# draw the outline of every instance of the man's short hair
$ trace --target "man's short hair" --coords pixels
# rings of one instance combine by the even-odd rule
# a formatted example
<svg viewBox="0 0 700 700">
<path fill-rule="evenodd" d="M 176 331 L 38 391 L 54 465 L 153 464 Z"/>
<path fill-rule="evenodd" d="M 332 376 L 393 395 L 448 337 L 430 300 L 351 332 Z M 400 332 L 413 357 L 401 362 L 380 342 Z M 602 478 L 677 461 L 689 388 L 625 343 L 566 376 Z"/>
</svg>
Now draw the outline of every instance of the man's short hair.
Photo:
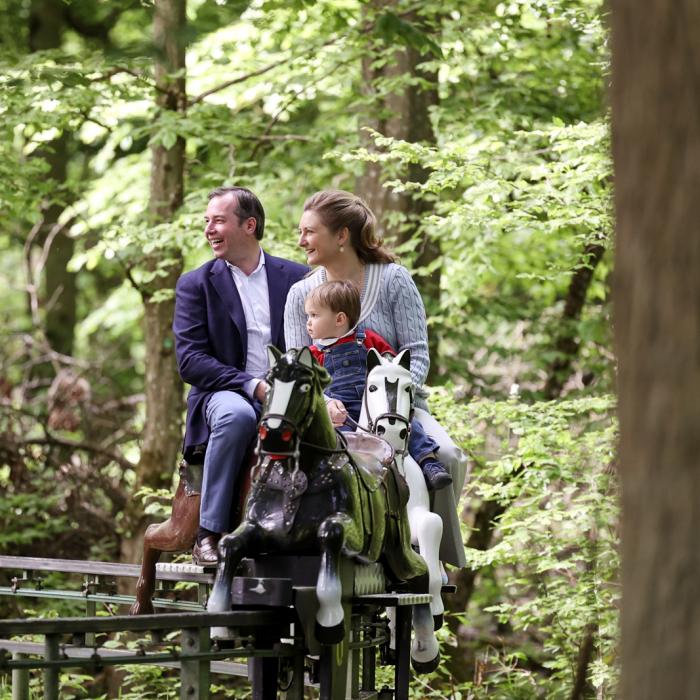
<svg viewBox="0 0 700 700">
<path fill-rule="evenodd" d="M 354 328 L 358 323 L 361 311 L 360 292 L 356 285 L 349 281 L 342 280 L 338 281 L 327 281 L 312 289 L 305 299 L 329 308 L 334 313 L 342 312 L 346 314 L 350 329 Z"/>
<path fill-rule="evenodd" d="M 256 223 L 255 236 L 257 240 L 261 240 L 263 236 L 265 223 L 265 214 L 261 203 L 255 194 L 250 190 L 244 187 L 228 186 L 222 186 L 211 191 L 208 196 L 208 200 L 231 193 L 235 195 L 236 199 L 236 205 L 233 213 L 242 221 L 251 217 L 255 219 Z"/>
</svg>

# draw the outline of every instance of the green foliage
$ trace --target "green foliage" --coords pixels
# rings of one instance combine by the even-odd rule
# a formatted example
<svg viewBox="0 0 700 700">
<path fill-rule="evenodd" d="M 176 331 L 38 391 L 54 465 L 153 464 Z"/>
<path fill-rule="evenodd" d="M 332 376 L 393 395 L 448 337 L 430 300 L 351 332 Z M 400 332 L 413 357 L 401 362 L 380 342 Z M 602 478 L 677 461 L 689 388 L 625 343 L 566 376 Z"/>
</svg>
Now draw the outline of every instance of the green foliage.
<svg viewBox="0 0 700 700">
<path fill-rule="evenodd" d="M 487 550 L 468 549 L 468 566 L 494 582 L 478 591 L 470 608 L 461 616 L 465 624 L 485 625 L 498 631 L 504 647 L 477 652 L 478 682 L 473 686 L 474 697 L 502 698 L 519 697 L 569 698 L 577 668 L 580 647 L 590 633 L 594 646 L 593 658 L 586 678 L 601 697 L 613 697 L 617 678 L 617 636 L 619 599 L 618 490 L 615 467 L 616 426 L 613 400 L 610 396 L 524 404 L 513 399 L 502 401 L 477 400 L 457 409 L 444 392 L 432 398 L 437 413 L 461 438 L 476 466 L 469 487 L 471 509 L 487 501 L 500 504 L 505 510 L 498 520 L 492 545 Z"/>
<path fill-rule="evenodd" d="M 4 551 L 24 549 L 30 545 L 36 546 L 41 539 L 48 542 L 65 530 L 69 522 L 67 517 L 54 515 L 59 501 L 59 497 L 43 493 L 30 493 L 8 494 L 0 503 L 0 548 Z M 15 524 L 19 521 L 23 523 L 22 528 L 18 529 Z"/>
<path fill-rule="evenodd" d="M 431 113 L 436 145 L 403 141 L 370 130 L 374 148 L 337 148 L 326 156 L 347 163 L 379 163 L 385 175 L 385 188 L 428 203 L 432 212 L 415 225 L 398 214 L 394 220 L 412 234 L 401 250 L 403 261 L 410 264 L 417 252 L 416 235 L 424 235 L 439 246 L 442 254 L 426 267 L 415 270 L 419 278 L 440 269 L 442 298 L 429 300 L 429 327 L 442 338 L 440 362 L 446 375 L 463 384 L 465 393 L 505 393 L 513 380 L 537 398 L 556 355 L 555 346 L 567 323 L 561 321 L 569 285 L 577 270 L 590 264 L 589 246 L 611 247 L 612 223 L 609 127 L 602 97 L 608 47 L 598 0 L 522 1 L 508 3 L 478 2 L 466 14 L 456 9 L 442 23 L 443 60 L 425 60 L 422 68 L 439 72 L 440 103 Z M 612 390 L 607 281 L 611 266 L 605 254 L 588 289 L 591 304 L 566 332 L 584 342 L 579 374 L 594 377 L 602 390 Z"/>
</svg>

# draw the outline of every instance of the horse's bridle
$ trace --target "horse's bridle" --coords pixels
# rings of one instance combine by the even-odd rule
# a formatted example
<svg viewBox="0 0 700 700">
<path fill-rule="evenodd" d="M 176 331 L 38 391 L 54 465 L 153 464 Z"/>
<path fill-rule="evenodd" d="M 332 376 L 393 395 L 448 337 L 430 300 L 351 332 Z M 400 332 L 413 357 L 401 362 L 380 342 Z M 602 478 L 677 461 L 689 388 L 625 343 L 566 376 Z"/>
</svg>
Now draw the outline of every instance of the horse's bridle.
<svg viewBox="0 0 700 700">
<path fill-rule="evenodd" d="M 397 421 L 404 424 L 407 431 L 407 435 L 410 434 L 410 424 L 413 412 L 413 395 L 411 392 L 411 410 L 408 418 L 394 411 L 388 411 L 380 414 L 373 418 L 371 415 L 367 398 L 370 389 L 367 387 L 364 392 L 363 399 L 364 408 L 368 423 L 368 430 L 364 428 L 362 429 L 376 435 L 376 427 L 381 420 L 385 419 Z M 406 440 L 406 445 L 403 450 L 394 450 L 396 454 L 405 455 L 407 451 L 408 440 Z M 350 421 L 359 427 L 355 421 Z"/>
<path fill-rule="evenodd" d="M 260 425 L 258 432 L 258 440 L 255 453 L 269 459 L 292 457 L 294 461 L 293 474 L 299 470 L 300 448 L 304 446 L 328 453 L 339 453 L 344 451 L 344 447 L 329 448 L 324 446 L 301 440 L 302 436 L 310 426 L 313 419 L 312 402 L 310 401 L 306 411 L 300 420 L 295 421 L 283 414 L 267 413 L 261 416 Z M 271 419 L 276 419 L 280 421 L 280 431 L 284 430 L 283 426 L 286 424 L 294 437 L 293 449 L 287 451 L 267 450 L 262 447 L 261 431 L 267 427 L 262 424 Z"/>
</svg>

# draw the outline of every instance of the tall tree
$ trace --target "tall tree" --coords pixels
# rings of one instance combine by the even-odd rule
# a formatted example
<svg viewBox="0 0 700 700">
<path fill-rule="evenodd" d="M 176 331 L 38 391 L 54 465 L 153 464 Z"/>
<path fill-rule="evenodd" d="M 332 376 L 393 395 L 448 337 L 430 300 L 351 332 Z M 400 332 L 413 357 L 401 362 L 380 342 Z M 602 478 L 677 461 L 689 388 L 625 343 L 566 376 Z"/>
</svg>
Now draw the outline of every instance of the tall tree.
<svg viewBox="0 0 700 700">
<path fill-rule="evenodd" d="M 700 558 L 697 542 L 700 484 L 698 457 L 700 450 L 700 356 L 700 226 L 696 203 L 700 182 L 700 86 L 696 78 L 700 50 L 696 38 L 700 29 L 700 16 L 696 2 L 680 0 L 672 5 L 661 0 L 646 2 L 643 13 L 633 0 L 616 0 L 612 3 L 613 57 L 612 103 L 617 227 L 615 322 L 619 367 L 620 464 L 623 487 L 623 514 L 622 698 L 700 698 L 700 672 L 697 661 L 700 650 Z"/>
<path fill-rule="evenodd" d="M 171 327 L 174 308 L 173 289 L 183 267 L 181 251 L 174 245 L 169 249 L 158 249 L 145 259 L 146 279 L 138 283 L 144 306 L 144 331 L 146 355 L 145 387 L 146 407 L 145 425 L 137 474 L 137 486 L 163 487 L 170 485 L 181 439 L 182 385 L 177 371 Z M 155 53 L 156 100 L 160 119 L 166 118 L 168 113 L 182 114 L 186 111 L 185 49 L 186 0 L 157 0 L 154 4 L 153 36 Z M 171 220 L 183 201 L 185 152 L 185 139 L 179 135 L 169 144 L 164 139 L 152 146 L 149 215 L 150 223 L 156 225 Z M 121 548 L 125 560 L 136 560 L 140 555 L 143 524 L 142 507 L 138 502 L 126 516 L 127 536 Z"/>
<path fill-rule="evenodd" d="M 438 103 L 437 73 L 421 65 L 429 58 L 430 35 L 434 32 L 429 22 L 414 9 L 398 17 L 399 3 L 395 1 L 374 0 L 365 7 L 365 16 L 373 23 L 378 36 L 382 29 L 403 43 L 390 50 L 387 60 L 378 60 L 377 53 L 371 52 L 362 58 L 362 77 L 370 107 L 360 120 L 361 139 L 370 150 L 374 148 L 372 139 L 367 135 L 367 127 L 385 136 L 412 143 L 436 144 L 429 110 Z M 394 192 L 383 184 L 389 177 L 378 162 L 366 162 L 363 174 L 357 180 L 357 193 L 364 198 L 377 216 L 379 232 L 397 244 L 413 241 L 416 252 L 414 268 L 426 268 L 440 259 L 441 254 L 439 241 L 429 236 L 422 223 L 431 206 L 429 202 L 409 192 Z M 440 306 L 440 265 L 434 265 L 431 271 L 416 279 L 429 313 Z M 434 332 L 429 335 L 431 363 L 429 380 L 434 378 L 438 367 L 438 335 Z M 404 174 L 411 182 L 424 183 L 428 173 L 420 163 L 412 163 Z"/>
<path fill-rule="evenodd" d="M 43 203 L 41 233 L 37 241 L 46 250 L 43 257 L 46 261 L 43 269 L 44 325 L 46 339 L 53 350 L 68 355 L 72 354 L 74 329 L 76 321 L 76 276 L 66 268 L 74 253 L 74 241 L 59 222 L 59 218 L 65 207 L 67 167 L 69 158 L 69 136 L 64 131 L 36 153 L 36 157 L 43 157 L 49 166 L 48 177 L 55 183 L 53 195 Z M 31 0 L 29 21 L 29 47 L 32 52 L 58 49 L 62 44 L 64 28 L 64 3 L 59 0 Z"/>
</svg>

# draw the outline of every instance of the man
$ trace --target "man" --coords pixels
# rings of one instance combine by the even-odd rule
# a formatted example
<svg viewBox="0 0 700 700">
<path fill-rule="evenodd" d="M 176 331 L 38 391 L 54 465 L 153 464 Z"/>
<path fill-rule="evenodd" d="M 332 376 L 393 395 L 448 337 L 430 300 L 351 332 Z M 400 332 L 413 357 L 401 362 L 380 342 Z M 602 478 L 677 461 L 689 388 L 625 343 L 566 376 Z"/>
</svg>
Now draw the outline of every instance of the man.
<svg viewBox="0 0 700 700">
<path fill-rule="evenodd" d="M 200 514 L 200 527 L 193 553 L 195 562 L 206 566 L 217 562 L 217 545 L 222 533 L 229 530 L 234 491 L 246 455 L 255 435 L 259 410 L 268 386 L 263 378 L 268 368 L 266 346 L 270 343 L 284 350 L 283 311 L 289 288 L 307 273 L 307 266 L 265 254 L 259 245 L 264 231 L 264 211 L 257 197 L 249 190 L 239 187 L 221 187 L 210 193 L 205 219 L 205 235 L 216 258 L 182 276 L 177 283 L 173 327 L 179 371 L 183 380 L 192 385 L 187 402 L 187 418 L 184 445 L 184 458 L 191 458 L 196 447 L 206 444 Z"/>
</svg>

